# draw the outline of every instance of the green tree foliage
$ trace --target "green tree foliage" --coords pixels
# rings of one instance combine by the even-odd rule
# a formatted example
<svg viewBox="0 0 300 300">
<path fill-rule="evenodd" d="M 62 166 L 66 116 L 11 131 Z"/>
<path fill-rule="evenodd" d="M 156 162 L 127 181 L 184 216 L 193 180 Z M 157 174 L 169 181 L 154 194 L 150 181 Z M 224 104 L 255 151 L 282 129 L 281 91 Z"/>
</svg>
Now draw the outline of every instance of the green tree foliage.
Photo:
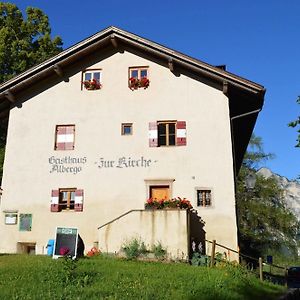
<svg viewBox="0 0 300 300">
<path fill-rule="evenodd" d="M 62 41 L 60 37 L 50 38 L 51 30 L 49 24 L 48 18 L 40 9 L 29 7 L 26 9 L 27 19 L 24 19 L 22 13 L 15 4 L 0 2 L 0 83 L 5 81 L 33 66 L 44 61 L 48 58 L 53 56 L 61 51 Z"/>
<path fill-rule="evenodd" d="M 33 66 L 38 64 L 62 51 L 62 41 L 60 37 L 50 38 L 51 31 L 48 18 L 40 9 L 29 7 L 26 9 L 27 19 L 24 19 L 22 14 L 16 5 L 4 2 L 0 2 L 0 84 Z M 0 181 L 2 178 L 2 174 L 6 139 L 7 121 L 0 121 Z"/>
<path fill-rule="evenodd" d="M 296 128 L 294 127 L 298 127 L 297 131 L 298 135 L 296 147 L 300 147 L 300 116 L 297 117 L 299 118 L 294 121 L 289 123 L 288 126 Z M 297 102 L 300 106 L 300 96 L 298 96 Z"/>
<path fill-rule="evenodd" d="M 255 187 L 251 190 L 247 188 L 245 182 L 250 173 L 254 175 L 263 160 L 271 158 L 273 155 L 264 153 L 261 138 L 257 137 L 253 135 L 250 141 L 250 145 L 246 154 L 244 162 L 238 177 L 236 194 L 237 202 L 237 209 L 239 233 L 239 237 L 241 252 L 256 257 L 268 254 L 287 252 L 296 256 L 297 242 L 296 238 L 299 228 L 299 224 L 295 216 L 286 206 L 283 197 L 284 192 L 278 184 L 275 178 L 266 178 L 256 174 L 256 182 Z"/>
<path fill-rule="evenodd" d="M 247 151 L 244 156 L 243 163 L 243 167 L 245 167 L 248 169 L 255 169 L 259 167 L 261 163 L 269 159 L 273 159 L 274 158 L 274 154 L 270 153 L 265 153 L 263 149 L 263 147 L 262 138 L 253 134 L 251 137 L 250 143 L 249 143 Z"/>
</svg>

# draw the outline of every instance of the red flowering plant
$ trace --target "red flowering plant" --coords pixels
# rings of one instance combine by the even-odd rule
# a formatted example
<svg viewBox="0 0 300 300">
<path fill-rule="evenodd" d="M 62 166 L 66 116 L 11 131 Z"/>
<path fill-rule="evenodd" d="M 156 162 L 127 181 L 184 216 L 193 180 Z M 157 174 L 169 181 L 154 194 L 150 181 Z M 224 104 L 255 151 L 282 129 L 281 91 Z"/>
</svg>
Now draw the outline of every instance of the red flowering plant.
<svg viewBox="0 0 300 300">
<path fill-rule="evenodd" d="M 143 87 L 145 89 L 149 87 L 150 82 L 148 78 L 146 77 L 142 77 L 140 80 L 140 87 Z"/>
<path fill-rule="evenodd" d="M 145 89 L 149 87 L 150 82 L 148 78 L 147 77 L 143 77 L 140 79 L 139 79 L 135 77 L 130 77 L 129 80 L 129 87 L 131 90 L 135 90 L 142 87 Z"/>
<path fill-rule="evenodd" d="M 184 198 L 176 197 L 178 198 L 166 199 L 161 200 L 150 198 L 148 199 L 145 204 L 145 209 L 161 209 L 168 208 L 187 209 L 192 209 L 192 205 L 191 205 L 190 201 L 185 198 Z"/>
<path fill-rule="evenodd" d="M 85 88 L 85 89 L 90 90 L 96 90 L 101 89 L 102 85 L 101 84 L 98 80 L 94 79 L 90 80 L 86 80 L 82 82 L 82 83 Z"/>
</svg>

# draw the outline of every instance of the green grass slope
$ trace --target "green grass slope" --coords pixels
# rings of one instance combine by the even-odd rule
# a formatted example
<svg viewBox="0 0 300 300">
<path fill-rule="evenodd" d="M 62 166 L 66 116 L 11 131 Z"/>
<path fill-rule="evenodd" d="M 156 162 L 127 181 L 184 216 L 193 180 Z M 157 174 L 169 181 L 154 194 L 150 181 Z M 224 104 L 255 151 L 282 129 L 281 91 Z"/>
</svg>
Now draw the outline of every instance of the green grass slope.
<svg viewBox="0 0 300 300">
<path fill-rule="evenodd" d="M 261 283 L 255 276 L 239 266 L 225 265 L 214 268 L 196 267 L 181 263 L 170 263 L 129 261 L 101 256 L 83 259 L 76 261 L 62 259 L 54 260 L 45 256 L 7 255 L 1 255 L 0 260 L 0 299 L 123 299 L 212 299 L 216 300 L 237 299 L 277 299 L 280 294 L 284 293 L 285 288 L 265 282 Z"/>
</svg>

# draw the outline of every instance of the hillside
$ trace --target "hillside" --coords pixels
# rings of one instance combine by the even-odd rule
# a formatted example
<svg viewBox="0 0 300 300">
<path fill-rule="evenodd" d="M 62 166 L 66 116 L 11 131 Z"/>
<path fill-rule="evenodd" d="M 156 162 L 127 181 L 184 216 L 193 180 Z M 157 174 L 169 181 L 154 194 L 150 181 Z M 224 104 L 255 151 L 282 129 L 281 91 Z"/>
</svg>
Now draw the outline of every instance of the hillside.
<svg viewBox="0 0 300 300">
<path fill-rule="evenodd" d="M 291 209 L 295 214 L 299 221 L 300 221 L 300 183 L 296 181 L 291 181 L 286 178 L 286 177 L 273 173 L 270 169 L 266 168 L 261 168 L 261 169 L 257 171 L 257 174 L 264 176 L 266 178 L 272 177 L 276 179 L 279 184 L 279 185 L 284 191 L 284 199 L 287 205 L 287 207 Z"/>
</svg>

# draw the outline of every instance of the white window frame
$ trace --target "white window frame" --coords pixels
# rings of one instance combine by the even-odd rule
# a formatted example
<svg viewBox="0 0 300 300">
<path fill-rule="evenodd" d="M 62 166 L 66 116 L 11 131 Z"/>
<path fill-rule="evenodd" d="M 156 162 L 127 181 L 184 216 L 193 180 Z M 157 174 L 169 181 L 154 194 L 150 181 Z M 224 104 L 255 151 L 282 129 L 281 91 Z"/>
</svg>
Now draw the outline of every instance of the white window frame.
<svg viewBox="0 0 300 300">
<path fill-rule="evenodd" d="M 83 82 L 87 80 L 85 77 L 86 74 L 91 74 L 91 78 L 90 80 L 93 80 L 95 78 L 95 74 L 98 73 L 99 73 L 99 78 L 100 76 L 99 80 L 100 88 L 98 89 L 94 89 L 97 90 L 101 89 L 103 80 L 102 81 L 103 74 L 102 69 L 87 69 L 82 72 L 82 80 L 81 89 L 84 90 L 89 90 L 84 87 L 84 83 Z"/>
</svg>

